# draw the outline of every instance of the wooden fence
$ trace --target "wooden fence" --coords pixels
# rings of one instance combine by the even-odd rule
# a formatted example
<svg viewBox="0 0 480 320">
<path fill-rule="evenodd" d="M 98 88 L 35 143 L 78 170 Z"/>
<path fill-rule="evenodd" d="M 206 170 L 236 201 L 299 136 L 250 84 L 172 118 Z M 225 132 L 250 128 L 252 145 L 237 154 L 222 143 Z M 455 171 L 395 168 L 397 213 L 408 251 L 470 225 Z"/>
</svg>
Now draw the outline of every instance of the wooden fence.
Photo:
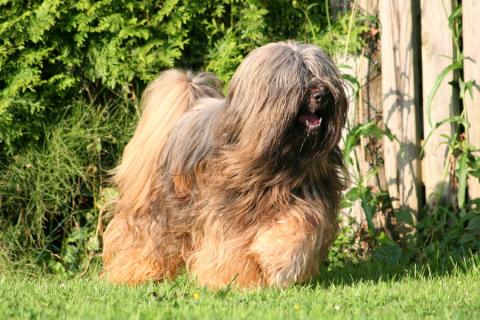
<svg viewBox="0 0 480 320">
<path fill-rule="evenodd" d="M 378 16 L 381 27 L 380 44 L 376 50 L 367 50 L 360 56 L 345 62 L 352 64 L 361 85 L 359 100 L 352 103 L 350 122 L 356 124 L 374 120 L 381 127 L 388 127 L 398 139 L 392 140 L 385 137 L 382 142 L 365 137 L 357 149 L 360 171 L 365 175 L 372 166 L 378 166 L 378 157 L 383 162 L 375 179 L 368 181 L 371 187 L 389 191 L 394 209 L 406 209 L 415 213 L 426 204 L 432 204 L 440 198 L 454 203 L 456 182 L 451 170 L 454 165 L 454 159 L 447 159 L 448 147 L 445 141 L 457 131 L 455 123 L 447 122 L 437 128 L 437 124 L 446 119 L 464 112 L 470 124 L 465 133 L 465 139 L 480 149 L 480 30 L 475 20 L 480 18 L 480 0 L 463 0 L 461 17 L 463 26 L 460 48 L 464 48 L 464 64 L 461 70 L 448 72 L 432 97 L 431 92 L 438 84 L 439 75 L 450 65 L 458 53 L 456 49 L 449 18 L 456 8 L 451 0 L 356 0 L 350 2 L 358 10 Z M 461 71 L 466 82 L 474 80 L 473 97 L 468 94 L 461 100 L 458 89 L 448 83 L 457 77 Z M 480 183 L 478 178 L 469 177 L 467 197 L 480 198 Z M 423 157 L 419 157 L 423 148 Z"/>
</svg>

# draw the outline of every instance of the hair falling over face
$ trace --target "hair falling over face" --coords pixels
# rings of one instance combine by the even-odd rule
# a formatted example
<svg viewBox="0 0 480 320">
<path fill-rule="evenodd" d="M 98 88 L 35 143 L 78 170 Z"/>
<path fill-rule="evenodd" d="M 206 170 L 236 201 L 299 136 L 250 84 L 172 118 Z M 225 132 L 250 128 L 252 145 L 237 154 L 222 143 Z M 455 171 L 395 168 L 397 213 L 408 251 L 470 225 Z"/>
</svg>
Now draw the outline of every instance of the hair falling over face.
<svg viewBox="0 0 480 320">
<path fill-rule="evenodd" d="M 201 73 L 197 75 L 173 69 L 164 72 L 147 87 L 142 98 L 142 115 L 134 135 L 125 149 L 122 160 L 115 172 L 114 181 L 119 191 L 115 214 L 104 234 L 104 274 L 111 282 L 134 284 L 146 281 L 173 278 L 183 266 L 202 285 L 219 288 L 231 283 L 237 287 L 287 286 L 308 281 L 318 274 L 320 263 L 334 239 L 338 231 L 337 213 L 346 178 L 341 152 L 338 146 L 347 111 L 347 100 L 340 75 L 331 60 L 316 46 L 291 42 L 279 42 L 266 45 L 251 52 L 239 66 L 230 83 L 226 97 L 222 93 L 221 84 L 213 74 Z"/>
</svg>

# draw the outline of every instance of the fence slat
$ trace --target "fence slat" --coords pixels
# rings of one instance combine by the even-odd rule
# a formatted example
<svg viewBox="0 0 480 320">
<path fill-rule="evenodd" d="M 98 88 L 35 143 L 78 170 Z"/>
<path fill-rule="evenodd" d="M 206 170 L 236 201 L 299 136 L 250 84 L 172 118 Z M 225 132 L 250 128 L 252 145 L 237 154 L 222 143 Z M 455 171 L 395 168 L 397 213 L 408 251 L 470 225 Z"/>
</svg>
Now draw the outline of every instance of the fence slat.
<svg viewBox="0 0 480 320">
<path fill-rule="evenodd" d="M 465 60 L 464 63 L 464 75 L 465 81 L 475 80 L 476 86 L 473 91 L 473 98 L 468 95 L 465 98 L 465 106 L 469 122 L 471 126 L 467 132 L 469 141 L 472 144 L 477 148 L 480 148 L 480 31 L 478 27 L 478 21 L 480 18 L 480 1 L 476 0 L 463 0 L 463 44 Z M 480 183 L 479 178 L 469 177 L 468 185 L 469 191 L 469 195 L 471 199 L 480 197 Z"/>
<path fill-rule="evenodd" d="M 422 42 L 421 46 L 422 66 L 423 110 L 424 137 L 430 137 L 425 146 L 425 154 L 422 164 L 422 179 L 425 185 L 425 195 L 431 205 L 435 194 L 444 198 L 450 198 L 451 192 L 448 173 L 446 169 L 448 148 L 444 143 L 446 138 L 441 135 L 451 136 L 454 132 L 455 126 L 449 122 L 434 130 L 435 124 L 458 113 L 458 99 L 455 95 L 453 87 L 447 83 L 455 79 L 451 71 L 443 81 L 431 101 L 430 110 L 428 106 L 428 101 L 437 79 L 444 69 L 452 63 L 454 52 L 452 32 L 449 28 L 448 19 L 452 11 L 452 4 L 450 0 L 421 0 L 421 28 Z"/>
<path fill-rule="evenodd" d="M 363 124 L 373 119 L 378 119 L 382 112 L 377 109 L 381 109 L 381 83 L 380 68 L 373 66 L 372 55 L 377 54 L 376 51 L 368 51 L 368 57 L 364 50 L 361 55 L 344 57 L 338 61 L 340 65 L 347 65 L 351 68 L 342 71 L 358 79 L 360 86 L 358 99 L 351 99 L 349 107 L 348 118 L 349 125 L 353 127 L 359 124 Z M 372 158 L 371 153 L 367 145 L 370 139 L 361 136 L 359 145 L 355 147 L 355 157 L 354 161 L 358 161 L 352 166 L 350 174 L 355 180 L 358 173 L 360 177 L 366 177 L 372 168 L 369 159 Z M 356 2 L 351 1 L 349 2 L 356 5 L 355 10 L 367 15 L 378 15 L 378 0 L 359 0 Z M 356 201 L 353 206 L 344 212 L 349 218 L 353 218 L 360 226 L 366 223 L 366 217 L 360 201 Z M 367 184 L 375 190 L 384 189 L 384 174 L 383 166 L 378 169 L 379 181 L 371 174 Z M 375 221 L 377 227 L 382 225 L 383 221 Z M 380 220 L 384 215 L 375 215 Z M 337 3 L 342 1 L 331 1 L 331 3 Z M 359 172 L 355 172 L 358 167 Z"/>
<path fill-rule="evenodd" d="M 370 121 L 374 121 L 380 126 L 384 125 L 381 123 L 382 105 L 381 80 L 381 73 L 380 69 L 376 64 L 379 58 L 379 52 L 370 43 L 370 48 L 364 49 L 358 58 L 356 76 L 360 83 L 359 99 L 358 104 L 358 121 L 361 125 Z M 379 142 L 375 141 L 372 137 L 361 137 L 360 144 L 357 149 L 360 160 L 359 166 L 362 176 L 367 176 L 372 167 L 376 167 L 378 171 L 378 175 L 372 175 L 368 180 L 368 185 L 376 189 L 385 189 L 385 183 L 384 170 L 383 166 L 377 167 L 378 158 L 374 151 L 378 152 Z M 358 11 L 366 15 L 373 15 L 378 16 L 378 0 L 357 0 Z"/>
<path fill-rule="evenodd" d="M 382 30 L 381 42 L 382 48 L 382 80 L 383 102 L 383 115 L 385 124 L 396 136 L 398 140 L 391 141 L 385 137 L 384 142 L 385 168 L 386 182 L 394 208 L 406 208 L 417 212 L 419 207 L 419 189 L 418 176 L 419 172 L 418 151 L 419 136 L 418 132 L 416 108 L 417 101 L 414 74 L 414 56 L 413 10 L 411 1 L 401 1 L 381 0 L 379 5 Z"/>
</svg>

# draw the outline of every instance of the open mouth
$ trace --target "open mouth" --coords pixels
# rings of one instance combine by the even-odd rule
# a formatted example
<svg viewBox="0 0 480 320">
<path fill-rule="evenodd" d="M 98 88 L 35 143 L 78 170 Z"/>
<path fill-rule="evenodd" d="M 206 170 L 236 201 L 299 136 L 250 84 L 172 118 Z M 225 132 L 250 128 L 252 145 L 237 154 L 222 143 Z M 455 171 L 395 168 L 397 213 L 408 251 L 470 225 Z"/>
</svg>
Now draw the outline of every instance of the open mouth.
<svg viewBox="0 0 480 320">
<path fill-rule="evenodd" d="M 306 112 L 308 113 L 303 113 L 298 116 L 298 121 L 304 125 L 308 134 L 310 134 L 316 132 L 320 127 L 323 119 L 314 113 Z"/>
</svg>

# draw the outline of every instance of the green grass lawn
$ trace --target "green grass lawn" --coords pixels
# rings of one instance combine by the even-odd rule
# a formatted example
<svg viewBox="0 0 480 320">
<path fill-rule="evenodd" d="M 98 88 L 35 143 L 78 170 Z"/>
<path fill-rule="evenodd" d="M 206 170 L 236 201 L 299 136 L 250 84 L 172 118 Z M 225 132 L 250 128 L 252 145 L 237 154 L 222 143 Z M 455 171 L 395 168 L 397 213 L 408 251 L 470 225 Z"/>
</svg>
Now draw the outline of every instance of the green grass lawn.
<svg viewBox="0 0 480 320">
<path fill-rule="evenodd" d="M 480 319 L 480 265 L 478 258 L 473 258 L 447 272 L 435 272 L 427 267 L 386 270 L 380 265 L 363 264 L 356 267 L 325 271 L 317 282 L 284 290 L 267 289 L 254 291 L 241 291 L 227 288 L 217 292 L 198 287 L 184 275 L 172 282 L 157 284 L 151 283 L 136 287 L 111 285 L 95 277 L 76 279 L 62 279 L 58 277 L 29 277 L 17 275 L 0 275 L 0 319 L 19 318 L 115 319 L 248 319 L 287 319 L 296 318 L 329 319 L 335 318 L 346 319 L 372 318 L 385 319 L 396 318 L 413 319 L 417 318 L 446 319 Z"/>
</svg>

